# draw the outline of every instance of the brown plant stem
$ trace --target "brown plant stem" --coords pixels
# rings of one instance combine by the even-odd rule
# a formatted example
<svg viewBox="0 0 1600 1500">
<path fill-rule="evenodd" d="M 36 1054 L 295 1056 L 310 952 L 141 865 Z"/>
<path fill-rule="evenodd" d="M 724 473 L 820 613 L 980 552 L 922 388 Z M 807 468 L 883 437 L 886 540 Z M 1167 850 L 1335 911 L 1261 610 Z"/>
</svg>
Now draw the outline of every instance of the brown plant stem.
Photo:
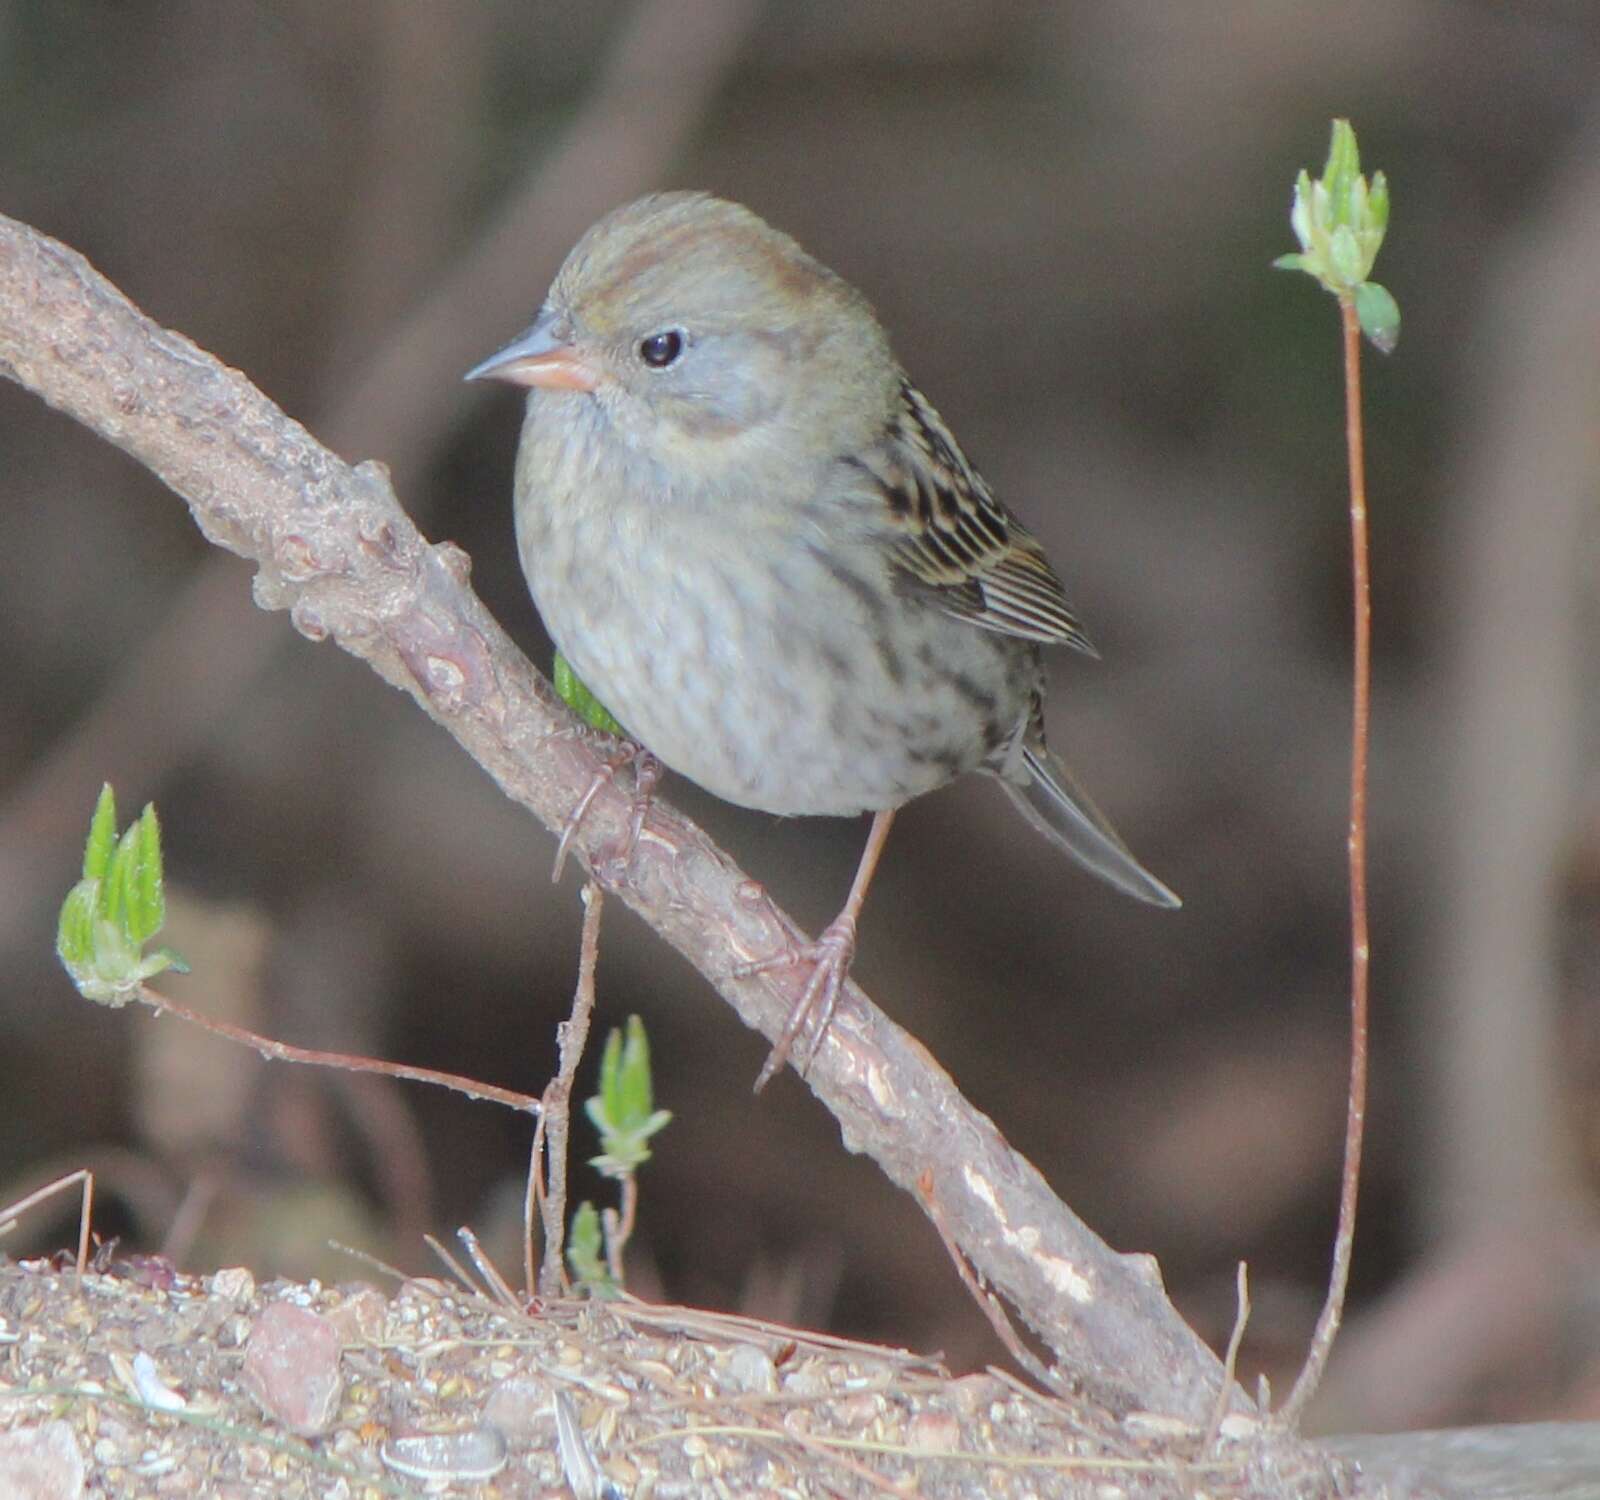
<svg viewBox="0 0 1600 1500">
<path fill-rule="evenodd" d="M 460 1226 L 457 1231 L 457 1236 L 493 1298 L 506 1308 L 520 1311 L 524 1306 L 523 1301 L 511 1288 L 487 1254 L 476 1234 L 469 1226 Z"/>
<path fill-rule="evenodd" d="M 91 1170 L 80 1168 L 57 1178 L 44 1186 L 0 1208 L 0 1236 L 9 1231 L 25 1213 L 37 1204 L 61 1193 L 76 1183 L 82 1184 L 78 1243 L 75 1262 L 76 1273 L 81 1277 L 87 1267 L 95 1176 Z"/>
<path fill-rule="evenodd" d="M 1228 1385 L 1236 1379 L 1238 1356 L 1248 1324 L 1251 1310 L 1247 1262 L 1240 1260 L 1236 1273 L 1236 1314 L 1224 1357 L 1224 1364 Z M 1219 1393 L 1218 1401 L 1201 1446 L 1202 1451 L 1208 1451 L 1219 1437 L 1222 1425 L 1228 1414 L 1225 1398 L 1228 1386 L 1224 1386 Z"/>
<path fill-rule="evenodd" d="M 595 1000 L 595 979 L 603 898 L 601 888 L 591 880 L 583 887 L 581 895 L 585 909 L 581 932 L 578 973 L 570 1016 L 557 1029 L 559 1068 L 544 1091 L 541 1127 L 545 1190 L 538 1192 L 540 1158 L 536 1151 L 530 1170 L 525 1226 L 525 1258 L 528 1269 L 527 1289 L 531 1295 L 534 1290 L 531 1209 L 537 1198 L 543 1231 L 543 1262 L 538 1274 L 538 1292 L 545 1297 L 560 1297 L 570 1290 L 563 1257 L 566 1211 L 571 1096 L 577 1068 L 586 1046 Z"/>
<path fill-rule="evenodd" d="M 1369 947 L 1366 875 L 1367 783 L 1370 718 L 1370 605 L 1369 554 L 1360 375 L 1360 325 L 1353 297 L 1340 297 L 1345 379 L 1347 454 L 1350 494 L 1354 630 L 1351 782 L 1348 845 L 1351 928 L 1351 1058 L 1345 1144 L 1338 1221 L 1327 1295 L 1306 1360 L 1279 1415 L 1289 1425 L 1297 1424 L 1323 1376 L 1342 1317 L 1352 1255 L 1366 1107 L 1368 1060 L 1368 993 Z"/>
<path fill-rule="evenodd" d="M 409 1066 L 363 1056 L 294 1046 L 206 1015 L 174 1001 L 142 984 L 137 997 L 160 1013 L 170 1014 L 223 1038 L 250 1047 L 264 1057 L 358 1073 L 371 1073 L 445 1087 L 476 1100 L 498 1103 L 523 1112 L 537 1115 L 542 1107 L 539 1100 L 528 1095 L 439 1070 Z"/>
<path fill-rule="evenodd" d="M 601 1212 L 607 1270 L 613 1281 L 620 1286 L 624 1284 L 623 1255 L 636 1226 L 638 1199 L 637 1177 L 632 1171 L 619 1178 L 620 1208 L 608 1207 Z"/>
</svg>

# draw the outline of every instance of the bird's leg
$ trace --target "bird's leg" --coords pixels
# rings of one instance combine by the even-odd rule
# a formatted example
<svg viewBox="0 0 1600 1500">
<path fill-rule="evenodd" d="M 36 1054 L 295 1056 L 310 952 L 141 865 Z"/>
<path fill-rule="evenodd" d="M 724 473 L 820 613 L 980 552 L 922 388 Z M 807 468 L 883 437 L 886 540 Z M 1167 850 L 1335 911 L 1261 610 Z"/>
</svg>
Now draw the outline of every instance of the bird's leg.
<svg viewBox="0 0 1600 1500">
<path fill-rule="evenodd" d="M 552 872 L 552 882 L 559 882 L 571 844 L 598 793 L 613 781 L 622 768 L 631 764 L 634 770 L 634 784 L 631 799 L 629 825 L 618 850 L 603 862 L 624 872 L 639 839 L 661 772 L 660 763 L 646 748 L 625 740 L 618 750 L 605 758 L 563 827 Z"/>
<path fill-rule="evenodd" d="M 843 909 L 813 944 L 791 944 L 783 953 L 742 965 L 734 972 L 740 978 L 807 961 L 814 965 L 804 990 L 793 1008 L 756 1081 L 754 1088 L 758 1093 L 783 1066 L 800 1034 L 814 1012 L 817 1017 L 808 1053 L 799 1068 L 802 1075 L 817 1051 L 831 1018 L 855 954 L 858 918 L 884 847 L 894 815 L 893 809 L 875 813 L 852 886 Z"/>
<path fill-rule="evenodd" d="M 631 861 L 652 803 L 655 789 L 662 776 L 661 762 L 644 747 L 635 747 L 632 759 L 633 777 L 628 828 L 618 849 L 602 863 L 613 873 L 615 883 L 620 883 Z"/>
</svg>

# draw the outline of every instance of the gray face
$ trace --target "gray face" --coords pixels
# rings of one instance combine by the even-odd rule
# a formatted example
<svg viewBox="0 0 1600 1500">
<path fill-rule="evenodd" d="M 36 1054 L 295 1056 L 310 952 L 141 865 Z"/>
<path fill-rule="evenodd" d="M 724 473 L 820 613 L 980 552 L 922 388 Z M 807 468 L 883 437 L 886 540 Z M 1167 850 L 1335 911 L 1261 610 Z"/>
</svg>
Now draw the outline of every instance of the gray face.
<svg viewBox="0 0 1600 1500">
<path fill-rule="evenodd" d="M 552 286 L 546 311 L 571 329 L 572 345 L 604 378 L 594 397 L 629 445 L 666 466 L 713 476 L 726 465 L 745 464 L 764 472 L 769 457 L 801 469 L 869 436 L 874 425 L 886 419 L 893 388 L 887 342 L 866 304 L 844 283 L 747 210 L 694 194 L 668 194 L 631 204 L 598 223 L 575 248 Z"/>
</svg>

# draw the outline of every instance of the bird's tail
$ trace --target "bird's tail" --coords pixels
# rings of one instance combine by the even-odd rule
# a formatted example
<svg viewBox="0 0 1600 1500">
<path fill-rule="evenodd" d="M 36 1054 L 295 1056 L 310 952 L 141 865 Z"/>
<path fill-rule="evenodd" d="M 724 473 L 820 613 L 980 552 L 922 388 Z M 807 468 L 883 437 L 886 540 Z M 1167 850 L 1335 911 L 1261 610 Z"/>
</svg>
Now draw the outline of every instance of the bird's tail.
<svg viewBox="0 0 1600 1500">
<path fill-rule="evenodd" d="M 1041 746 L 1023 748 L 1022 760 L 1029 779 L 1021 784 L 1002 777 L 1004 788 L 1029 822 L 1052 842 L 1099 877 L 1129 896 L 1159 906 L 1173 908 L 1181 905 L 1180 897 L 1138 863 L 1106 818 L 1078 785 L 1061 760 Z"/>
</svg>

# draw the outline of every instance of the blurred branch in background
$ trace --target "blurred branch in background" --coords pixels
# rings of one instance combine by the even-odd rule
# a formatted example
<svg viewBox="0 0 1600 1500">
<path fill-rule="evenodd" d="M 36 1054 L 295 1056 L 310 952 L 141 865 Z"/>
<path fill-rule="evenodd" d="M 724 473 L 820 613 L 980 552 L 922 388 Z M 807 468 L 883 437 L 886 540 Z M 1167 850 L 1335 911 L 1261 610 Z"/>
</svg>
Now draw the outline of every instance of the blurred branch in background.
<svg viewBox="0 0 1600 1500">
<path fill-rule="evenodd" d="M 1444 863 L 1433 884 L 1440 898 L 1429 934 L 1430 979 L 1415 1046 L 1436 1060 L 1427 1073 L 1438 1093 L 1421 1193 L 1424 1244 L 1565 1215 L 1586 1197 L 1561 1096 L 1561 940 L 1564 874 L 1584 834 L 1574 815 L 1583 800 L 1584 682 L 1597 663 L 1589 609 L 1600 476 L 1600 257 L 1600 113 L 1589 124 L 1522 230 L 1511 238 L 1473 337 L 1458 362 L 1469 386 L 1453 484 L 1439 520 L 1442 561 L 1437 590 L 1437 625 L 1447 669 L 1435 711 Z"/>
<path fill-rule="evenodd" d="M 405 293 L 374 270 L 396 262 L 392 255 L 373 256 L 375 242 L 397 233 L 421 232 L 437 242 L 435 264 L 449 247 L 441 198 L 456 157 L 430 138 L 428 151 L 416 152 L 390 134 L 423 129 L 414 109 L 424 89 L 461 88 L 461 97 L 436 102 L 428 120 L 461 121 L 496 38 L 466 21 L 468 47 L 450 17 L 452 68 L 441 76 L 428 41 L 443 15 L 427 6 L 375 7 L 381 68 L 366 198 L 353 205 L 340 280 L 349 296 L 331 344 L 328 408 L 313 419 L 333 447 L 351 456 L 377 454 L 408 489 L 462 407 L 455 377 L 517 317 L 534 312 L 531 300 L 573 240 L 601 211 L 660 182 L 706 113 L 758 10 L 755 0 L 641 0 L 630 15 L 586 102 L 551 150 L 518 181 L 471 249 L 454 256 L 434 286 L 355 371 L 344 373 L 347 349 L 373 338 L 376 320 L 393 316 Z M 21 872 L 55 867 L 70 849 L 83 786 L 98 784 L 114 757 L 118 781 L 135 800 L 154 796 L 162 777 L 228 717 L 278 651 L 283 638 L 254 617 L 231 560 L 213 556 L 202 562 L 97 701 L 0 804 L 0 946 L 5 946 L 32 910 L 38 887 Z"/>
<path fill-rule="evenodd" d="M 402 487 L 409 489 L 444 427 L 466 402 L 455 378 L 522 317 L 531 322 L 544 286 L 572 243 L 601 213 L 667 178 L 717 96 L 760 8 L 756 0 L 642 0 L 631 13 L 581 110 L 548 155 L 515 184 L 472 246 L 453 258 L 450 270 L 368 358 L 357 382 L 333 398 L 319 425 L 332 447 L 350 457 L 379 453 Z"/>
</svg>

